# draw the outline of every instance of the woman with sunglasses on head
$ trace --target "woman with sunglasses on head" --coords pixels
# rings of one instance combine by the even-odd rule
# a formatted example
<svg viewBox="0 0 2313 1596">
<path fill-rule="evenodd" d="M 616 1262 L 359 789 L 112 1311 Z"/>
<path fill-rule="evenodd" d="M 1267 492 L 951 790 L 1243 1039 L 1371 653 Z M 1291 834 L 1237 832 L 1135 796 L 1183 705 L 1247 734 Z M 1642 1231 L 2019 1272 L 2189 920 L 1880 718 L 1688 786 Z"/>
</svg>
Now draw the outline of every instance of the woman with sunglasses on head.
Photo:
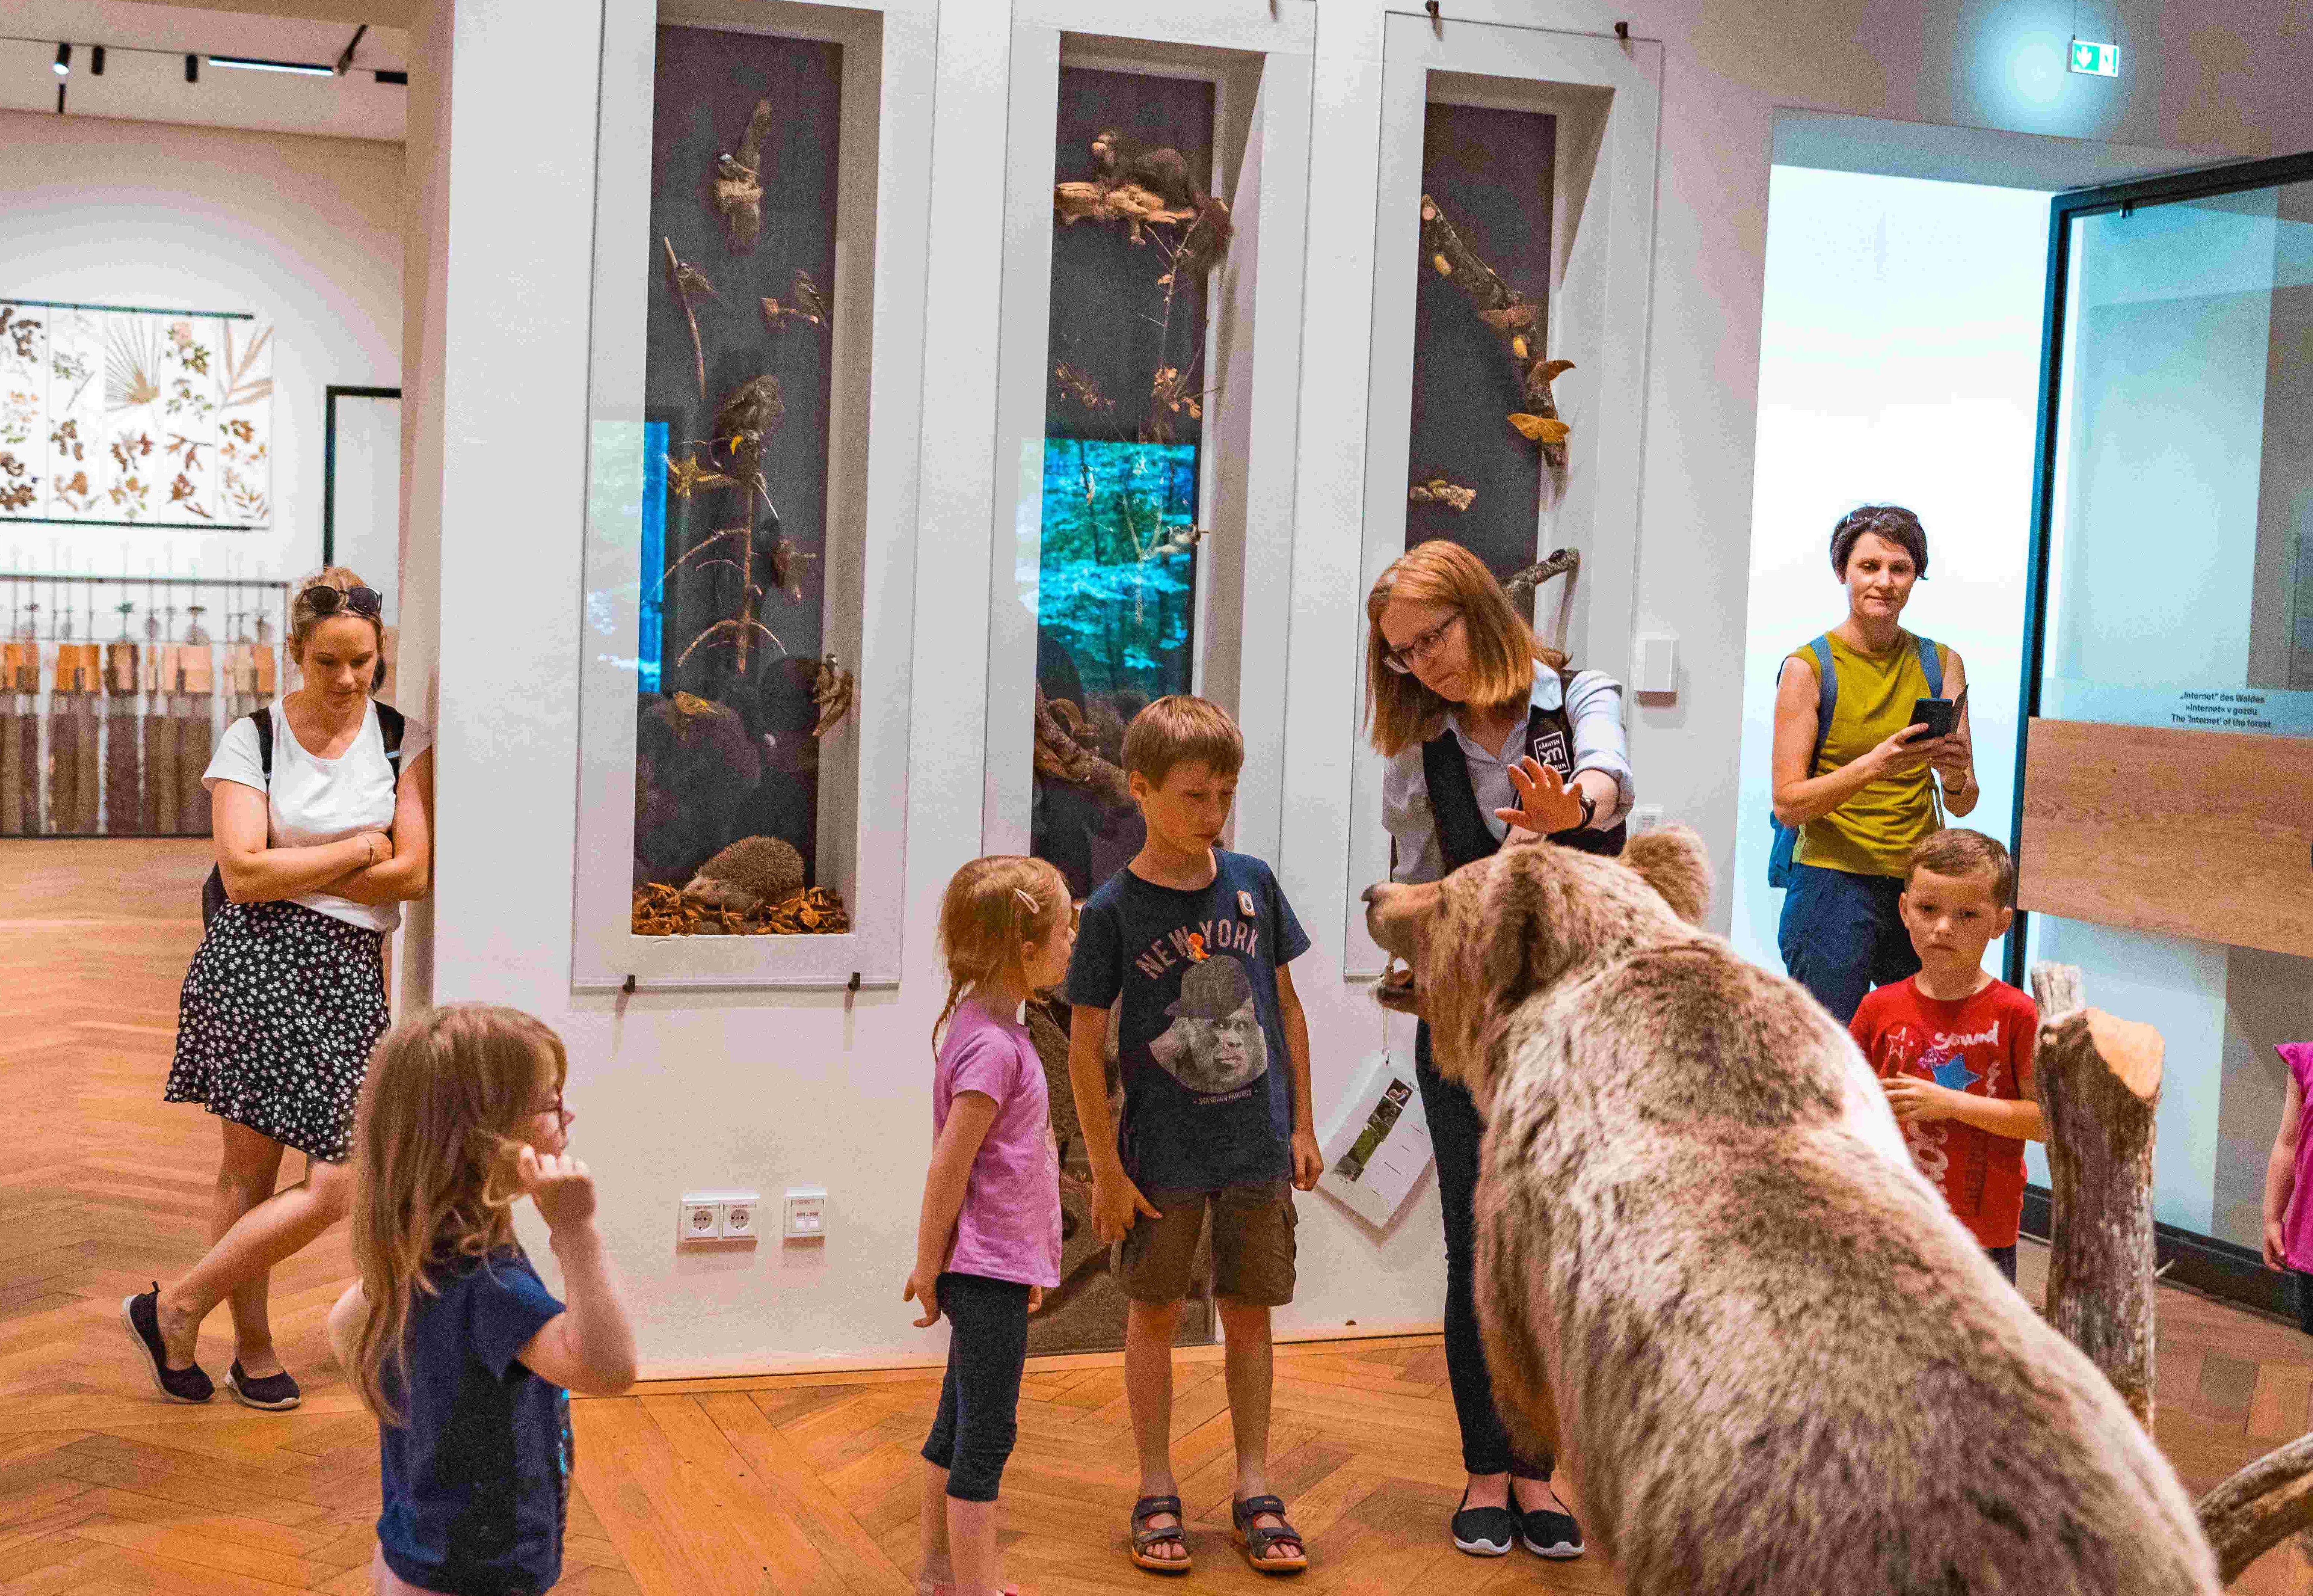
<svg viewBox="0 0 2313 1596">
<path fill-rule="evenodd" d="M 213 831 L 222 896 L 183 984 L 176 1051 L 163 1101 L 201 1102 L 220 1120 L 224 1153 L 212 1202 L 212 1248 L 187 1275 L 123 1301 L 123 1323 L 163 1395 L 176 1402 L 207 1402 L 214 1387 L 194 1359 L 200 1323 L 218 1303 L 229 1301 L 236 1344 L 227 1387 L 242 1405 L 275 1410 L 297 1407 L 301 1392 L 275 1355 L 268 1311 L 268 1271 L 342 1217 L 348 1205 L 354 1113 L 374 1047 L 388 1027 L 383 944 L 400 922 L 399 906 L 430 890 L 433 768 L 426 728 L 370 698 L 383 677 L 382 598 L 350 572 L 330 566 L 304 583 L 291 603 L 287 649 L 303 685 L 228 729 L 202 779 L 213 798 Z M 304 1178 L 277 1193 L 279 1167 L 286 1148 L 305 1154 Z"/>
<path fill-rule="evenodd" d="M 1600 671 L 1569 672 L 1565 656 L 1540 643 L 1478 556 L 1446 540 L 1420 543 L 1386 569 L 1368 594 L 1368 724 L 1373 746 L 1388 759 L 1383 787 L 1384 821 L 1393 839 L 1393 881 L 1428 881 L 1508 846 L 1542 840 L 1599 854 L 1619 854 L 1634 795 L 1623 719 L 1621 684 Z M 1447 1241 L 1446 1354 L 1469 1483 L 1449 1528 L 1457 1548 L 1474 1556 L 1507 1556 L 1514 1539 L 1542 1557 L 1568 1558 L 1583 1551 L 1579 1526 L 1550 1486 L 1553 1460 L 1517 1456 L 1495 1407 L 1473 1298 L 1473 1201 L 1483 1126 L 1470 1093 L 1433 1069 L 1427 1024 L 1417 1030 L 1416 1074 L 1436 1156 Z"/>
</svg>

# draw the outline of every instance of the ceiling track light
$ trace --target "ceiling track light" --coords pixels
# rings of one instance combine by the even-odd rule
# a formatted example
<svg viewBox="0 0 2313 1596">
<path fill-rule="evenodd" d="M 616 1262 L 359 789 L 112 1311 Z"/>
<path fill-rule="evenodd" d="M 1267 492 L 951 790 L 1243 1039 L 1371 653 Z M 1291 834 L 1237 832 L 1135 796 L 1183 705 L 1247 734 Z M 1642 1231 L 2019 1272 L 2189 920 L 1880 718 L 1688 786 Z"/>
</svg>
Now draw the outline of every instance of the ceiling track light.
<svg viewBox="0 0 2313 1596">
<path fill-rule="evenodd" d="M 53 72 L 59 77 L 68 76 L 71 69 L 72 45 L 59 42 L 53 66 Z"/>
<path fill-rule="evenodd" d="M 207 58 L 212 66 L 274 72 L 302 75 L 336 76 L 336 69 L 330 65 L 284 61 L 262 58 L 232 57 L 211 54 Z"/>
<path fill-rule="evenodd" d="M 196 54 L 188 53 L 183 57 L 185 82 L 189 84 L 196 83 L 199 81 L 199 57 Z"/>
<path fill-rule="evenodd" d="M 101 76 L 104 75 L 106 64 L 106 48 L 101 44 L 91 46 L 90 59 L 90 68 L 92 75 Z"/>
</svg>

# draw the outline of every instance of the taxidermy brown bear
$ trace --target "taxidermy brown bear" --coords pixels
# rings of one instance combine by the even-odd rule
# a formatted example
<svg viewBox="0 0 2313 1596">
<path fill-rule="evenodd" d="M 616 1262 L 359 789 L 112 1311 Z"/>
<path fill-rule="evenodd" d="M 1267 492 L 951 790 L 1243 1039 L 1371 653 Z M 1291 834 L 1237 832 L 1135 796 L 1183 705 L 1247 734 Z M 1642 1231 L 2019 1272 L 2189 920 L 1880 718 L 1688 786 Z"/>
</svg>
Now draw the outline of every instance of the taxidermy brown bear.
<svg viewBox="0 0 2313 1596">
<path fill-rule="evenodd" d="M 1429 885 L 1378 885 L 1366 894 L 1372 935 L 1411 968 L 1384 981 L 1384 1004 L 1429 1020 L 1437 1068 L 1470 1087 L 1488 1121 L 1476 1205 L 1475 1290 L 1498 1399 L 1513 1431 L 1570 1462 L 1590 1526 L 1631 1596 L 2005 1592 L 2041 1596 L 2215 1592 L 2214 1560 L 2175 1474 L 2099 1372 L 2007 1285 L 1910 1161 L 1881 1090 L 1842 1030 L 1795 983 L 1755 967 L 1695 925 L 1708 907 L 1708 862 L 1693 833 L 1674 827 L 1633 839 L 1620 861 L 1548 846 L 1517 846 Z"/>
</svg>

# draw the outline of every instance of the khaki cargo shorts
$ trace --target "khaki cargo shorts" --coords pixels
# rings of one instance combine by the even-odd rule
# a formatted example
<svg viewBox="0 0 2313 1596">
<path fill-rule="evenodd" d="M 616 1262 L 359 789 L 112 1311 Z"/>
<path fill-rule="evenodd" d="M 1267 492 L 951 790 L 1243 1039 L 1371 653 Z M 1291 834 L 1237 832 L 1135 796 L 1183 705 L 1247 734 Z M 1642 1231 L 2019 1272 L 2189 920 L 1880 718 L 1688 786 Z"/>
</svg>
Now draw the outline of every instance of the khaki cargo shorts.
<svg viewBox="0 0 2313 1596">
<path fill-rule="evenodd" d="M 1209 1206 L 1216 1294 L 1223 1301 L 1244 1306 L 1276 1307 L 1291 1302 L 1296 1283 L 1296 1219 L 1290 1179 L 1282 1179 L 1208 1190 L 1147 1190 L 1143 1194 L 1162 1217 L 1140 1216 L 1112 1251 L 1112 1270 L 1121 1290 L 1131 1301 L 1151 1303 L 1176 1302 L 1189 1294 L 1199 1240 Z"/>
</svg>

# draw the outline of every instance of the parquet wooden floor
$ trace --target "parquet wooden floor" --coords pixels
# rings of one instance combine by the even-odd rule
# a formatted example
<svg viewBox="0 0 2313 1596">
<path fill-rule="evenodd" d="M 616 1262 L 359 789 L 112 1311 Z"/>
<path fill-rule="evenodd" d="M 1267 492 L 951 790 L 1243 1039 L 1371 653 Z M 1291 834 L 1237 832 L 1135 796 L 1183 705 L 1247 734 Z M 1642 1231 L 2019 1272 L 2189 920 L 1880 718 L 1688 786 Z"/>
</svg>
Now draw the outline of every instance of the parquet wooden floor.
<svg viewBox="0 0 2313 1596">
<path fill-rule="evenodd" d="M 0 1181 L 0 1594 L 255 1596 L 365 1592 L 377 1495 L 374 1432 L 330 1364 L 321 1321 L 349 1272 L 342 1229 L 276 1271 L 274 1318 L 284 1357 L 306 1386 L 306 1405 L 288 1416 L 162 1404 L 127 1351 L 116 1321 L 119 1296 L 186 1267 L 202 1250 L 216 1134 L 198 1109 L 160 1104 L 182 969 L 198 937 L 198 889 L 208 858 L 200 843 L 0 842 L 0 968 L 9 978 L 0 1023 L 0 1074 L 14 1123 Z M 659 1383 L 576 1407 L 579 1463 L 562 1590 L 591 1596 L 829 1596 L 910 1591 L 917 1530 L 914 1458 L 937 1391 L 932 1373 L 910 1372 Z M 1613 1573 L 1596 1556 L 1569 1565 L 1464 1559 L 1440 1536 L 1460 1483 L 1442 1353 L 1433 1337 L 1280 1349 L 1274 1480 L 1309 1537 L 1314 1569 L 1288 1587 L 1341 1596 L 1616 1592 Z M 1118 1546 L 1133 1487 L 1121 1372 L 1113 1356 L 1042 1360 L 1030 1370 L 1002 1508 L 1008 1574 L 1034 1596 L 1175 1596 L 1274 1589 L 1226 1548 L 1229 1437 L 1217 1347 L 1183 1354 L 1174 1425 L 1199 1566 L 1186 1580 L 1157 1582 L 1128 1567 Z M 2194 1492 L 2309 1425 L 2313 1345 L 2291 1327 L 2164 1288 L 2158 1435 Z M 2285 1547 L 2234 1587 L 2265 1596 L 2313 1592 L 2313 1574 Z M 213 1374 L 232 1355 L 222 1313 L 202 1344 Z M 2027 1244 L 2024 1287 L 2037 1300 L 2045 1257 Z"/>
</svg>

